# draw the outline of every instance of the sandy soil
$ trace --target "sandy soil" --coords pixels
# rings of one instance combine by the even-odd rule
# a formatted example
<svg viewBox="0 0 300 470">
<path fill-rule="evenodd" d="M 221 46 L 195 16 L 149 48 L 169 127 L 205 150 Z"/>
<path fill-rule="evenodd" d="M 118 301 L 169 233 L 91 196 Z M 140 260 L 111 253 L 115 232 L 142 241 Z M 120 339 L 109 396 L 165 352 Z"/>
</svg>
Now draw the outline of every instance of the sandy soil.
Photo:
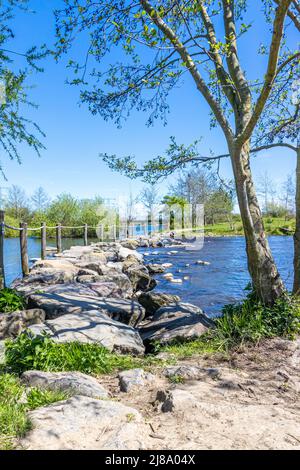
<svg viewBox="0 0 300 470">
<path fill-rule="evenodd" d="M 128 393 L 120 392 L 117 376 L 101 377 L 101 383 L 109 389 L 114 399 L 134 407 L 140 411 L 149 425 L 151 449 L 300 449 L 300 340 L 292 342 L 280 339 L 267 340 L 258 346 L 252 346 L 231 354 L 230 358 L 219 357 L 207 358 L 193 358 L 179 362 L 180 365 L 203 367 L 202 375 L 196 380 L 186 380 L 182 383 L 173 383 L 165 377 L 162 368 L 155 370 L 156 378 L 154 382 L 132 390 Z M 171 407 L 171 411 L 162 412 L 162 402 L 156 399 L 163 394 Z"/>
</svg>

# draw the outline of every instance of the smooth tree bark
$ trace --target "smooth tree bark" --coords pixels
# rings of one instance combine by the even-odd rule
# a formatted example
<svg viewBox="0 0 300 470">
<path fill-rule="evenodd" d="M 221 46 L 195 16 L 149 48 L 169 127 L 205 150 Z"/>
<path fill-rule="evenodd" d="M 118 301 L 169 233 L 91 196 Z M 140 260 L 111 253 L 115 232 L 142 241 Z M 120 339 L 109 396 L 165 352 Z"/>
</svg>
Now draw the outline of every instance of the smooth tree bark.
<svg viewBox="0 0 300 470">
<path fill-rule="evenodd" d="M 293 290 L 293 294 L 300 295 L 300 146 L 295 149 L 297 157 L 296 172 L 296 196 L 295 200 L 296 206 L 296 223 L 294 237 L 294 277 Z"/>
</svg>

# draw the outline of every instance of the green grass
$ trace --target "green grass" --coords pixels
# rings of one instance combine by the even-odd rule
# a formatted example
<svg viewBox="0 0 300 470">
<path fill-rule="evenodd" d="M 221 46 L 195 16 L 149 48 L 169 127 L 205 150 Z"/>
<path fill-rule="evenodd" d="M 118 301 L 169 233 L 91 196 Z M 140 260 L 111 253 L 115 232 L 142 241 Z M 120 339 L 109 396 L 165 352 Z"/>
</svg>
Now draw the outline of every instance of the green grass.
<svg viewBox="0 0 300 470">
<path fill-rule="evenodd" d="M 264 338 L 281 337 L 286 337 L 292 340 L 300 331 L 300 300 L 288 295 L 286 295 L 277 301 L 272 308 L 264 306 L 256 299 L 254 294 L 251 291 L 243 302 L 236 304 L 225 306 L 223 310 L 223 315 L 215 320 L 215 328 L 196 340 L 182 343 L 176 342 L 170 345 L 163 347 L 156 346 L 156 350 L 167 352 L 172 354 L 179 358 L 183 358 L 190 357 L 194 355 L 204 354 L 209 355 L 217 353 L 228 354 L 231 350 L 248 343 L 257 343 Z"/>
<path fill-rule="evenodd" d="M 18 373 L 31 369 L 49 371 L 79 371 L 83 373 L 97 375 L 110 373 L 117 370 L 121 370 L 130 369 L 138 367 L 146 367 L 150 365 L 159 363 L 160 361 L 152 356 L 148 356 L 144 358 L 140 358 L 127 355 L 120 355 L 109 352 L 106 348 L 96 344 L 85 344 L 77 342 L 65 343 L 56 343 L 47 336 L 32 338 L 26 333 L 22 333 L 16 340 L 8 340 L 6 343 L 6 349 L 5 354 L 6 366 L 11 372 Z"/>
<path fill-rule="evenodd" d="M 14 447 L 14 439 L 18 437 L 22 437 L 26 432 L 30 430 L 31 426 L 30 422 L 26 415 L 26 409 L 24 404 L 18 403 L 24 392 L 24 387 L 20 384 L 19 379 L 9 374 L 4 374 L 0 376 L 0 449 L 10 449 Z"/>
<path fill-rule="evenodd" d="M 23 310 L 25 307 L 25 301 L 23 297 L 18 294 L 13 290 L 8 288 L 3 288 L 5 289 L 0 290 L 0 312 L 3 313 L 8 313 L 20 310 Z"/>
<path fill-rule="evenodd" d="M 25 393 L 26 389 L 21 383 L 18 377 L 12 374 L 4 373 L 0 375 L 0 450 L 9 450 L 15 448 L 18 439 L 24 436 L 32 427 L 30 420 L 27 415 L 28 411 L 63 400 L 69 397 L 70 393 L 57 391 L 43 390 L 36 388 L 29 389 L 28 393 Z"/>
<path fill-rule="evenodd" d="M 37 388 L 31 388 L 27 395 L 27 408 L 31 410 L 41 407 L 49 405 L 56 402 L 65 400 L 71 396 L 71 393 L 65 391 L 55 390 L 45 390 Z"/>
<path fill-rule="evenodd" d="M 233 223 L 233 229 L 228 222 L 224 222 L 215 224 L 210 224 L 205 226 L 204 230 L 205 234 L 220 236 L 227 235 L 244 235 L 242 223 L 239 217 L 234 216 Z M 283 218 L 279 217 L 273 217 L 267 216 L 263 217 L 266 233 L 269 235 L 285 235 L 286 233 L 280 229 L 288 229 L 292 233 L 295 229 L 295 220 L 294 218 L 287 220 Z"/>
</svg>

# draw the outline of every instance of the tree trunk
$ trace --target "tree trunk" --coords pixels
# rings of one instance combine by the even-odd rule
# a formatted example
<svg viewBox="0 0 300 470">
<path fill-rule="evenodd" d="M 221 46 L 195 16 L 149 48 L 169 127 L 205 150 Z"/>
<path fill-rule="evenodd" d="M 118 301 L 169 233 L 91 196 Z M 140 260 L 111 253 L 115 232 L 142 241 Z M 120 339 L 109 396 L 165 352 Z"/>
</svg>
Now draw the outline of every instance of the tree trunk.
<svg viewBox="0 0 300 470">
<path fill-rule="evenodd" d="M 294 277 L 293 290 L 293 294 L 298 295 L 300 294 L 300 146 L 297 149 L 297 154 L 296 177 L 296 196 L 295 200 L 296 206 L 296 224 L 294 236 Z"/>
<path fill-rule="evenodd" d="M 268 241 L 265 234 L 261 211 L 259 205 L 254 186 L 249 162 L 250 150 L 250 145 L 248 141 L 241 148 L 236 145 L 230 149 L 231 160 L 235 177 L 236 189 L 245 236 L 248 261 L 248 267 L 254 289 L 261 301 L 266 305 L 273 305 L 274 301 L 284 293 L 285 289 L 272 256 Z"/>
</svg>

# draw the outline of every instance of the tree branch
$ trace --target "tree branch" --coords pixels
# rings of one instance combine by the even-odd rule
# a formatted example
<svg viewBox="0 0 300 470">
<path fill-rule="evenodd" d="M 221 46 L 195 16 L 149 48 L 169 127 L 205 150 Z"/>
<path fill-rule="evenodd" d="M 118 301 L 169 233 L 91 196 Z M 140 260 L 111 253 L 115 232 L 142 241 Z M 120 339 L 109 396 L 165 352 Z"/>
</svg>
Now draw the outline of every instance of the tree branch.
<svg viewBox="0 0 300 470">
<path fill-rule="evenodd" d="M 276 11 L 273 27 L 273 33 L 269 53 L 269 59 L 264 84 L 251 117 L 245 128 L 239 137 L 240 143 L 246 142 L 250 137 L 260 117 L 269 96 L 272 90 L 273 83 L 276 76 L 280 48 L 283 32 L 284 23 L 287 13 L 287 12 L 292 0 L 282 0 Z"/>
<path fill-rule="evenodd" d="M 187 68 L 190 72 L 198 89 L 204 97 L 211 108 L 226 137 L 231 140 L 233 135 L 230 125 L 223 113 L 222 109 L 218 102 L 214 98 L 191 57 L 186 48 L 174 32 L 164 21 L 148 0 L 140 0 L 141 4 L 149 16 L 150 20 L 161 30 L 174 46 Z"/>
</svg>

